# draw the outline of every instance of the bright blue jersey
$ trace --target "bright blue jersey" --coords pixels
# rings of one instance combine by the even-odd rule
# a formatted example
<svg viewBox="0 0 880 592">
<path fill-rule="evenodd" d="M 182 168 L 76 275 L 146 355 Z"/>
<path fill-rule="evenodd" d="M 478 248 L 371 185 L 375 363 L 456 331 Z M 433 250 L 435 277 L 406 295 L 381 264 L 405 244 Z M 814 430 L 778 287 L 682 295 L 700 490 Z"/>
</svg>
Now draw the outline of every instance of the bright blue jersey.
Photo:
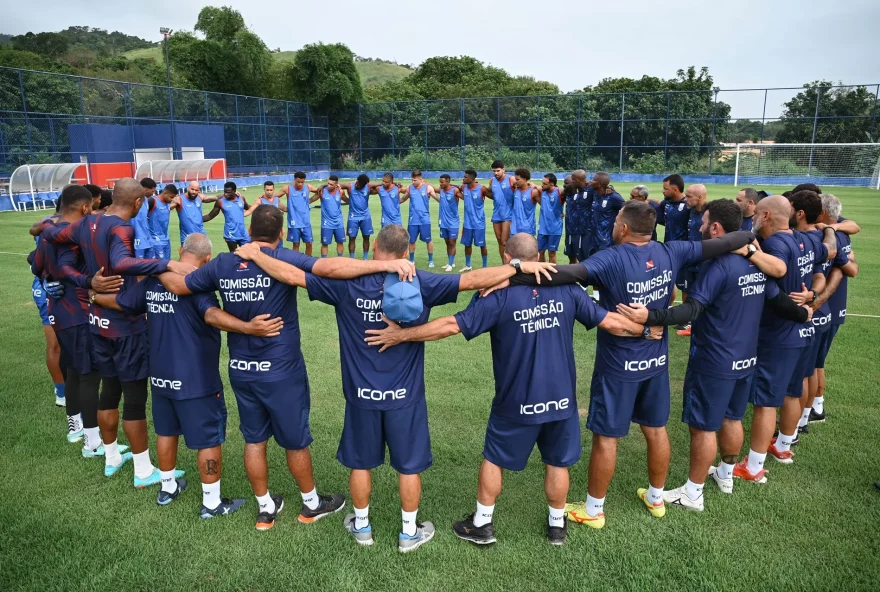
<svg viewBox="0 0 880 592">
<path fill-rule="evenodd" d="M 513 194 L 514 190 L 512 184 L 513 176 L 505 174 L 500 181 L 493 175 L 490 180 L 490 186 L 494 203 L 492 221 L 496 222 L 512 220 L 513 210 Z"/>
<path fill-rule="evenodd" d="M 615 190 L 611 193 L 601 196 L 594 194 L 592 208 L 593 247 L 599 249 L 605 249 L 613 246 L 613 241 L 612 237 L 614 224 L 619 211 L 624 206 L 625 202 L 621 196 Z"/>
<path fill-rule="evenodd" d="M 348 220 L 360 221 L 370 217 L 369 204 L 369 198 L 370 190 L 369 183 L 359 190 L 353 181 L 349 186 L 348 190 L 349 196 L 349 205 Z"/>
<path fill-rule="evenodd" d="M 592 207 L 593 193 L 591 188 L 586 191 L 582 189 L 579 190 L 572 195 L 566 197 L 566 215 L 565 220 L 567 233 L 570 235 L 586 235 L 592 233 Z"/>
<path fill-rule="evenodd" d="M 563 228 L 563 202 L 560 192 L 557 187 L 549 193 L 542 191 L 541 200 L 539 230 L 539 234 L 544 235 L 556 236 L 557 235 L 561 236 Z"/>
<path fill-rule="evenodd" d="M 382 226 L 391 225 L 402 225 L 402 220 L 400 206 L 399 188 L 394 184 L 390 189 L 385 189 L 383 185 L 378 188 L 378 193 L 380 197 L 380 201 L 382 214 Z"/>
<path fill-rule="evenodd" d="M 205 234 L 202 209 L 202 200 L 199 196 L 192 200 L 184 194 L 180 199 L 181 207 L 178 211 L 180 232 L 181 245 L 189 234 Z"/>
<path fill-rule="evenodd" d="M 445 191 L 441 189 L 439 193 L 440 200 L 439 213 L 439 227 L 445 229 L 456 229 L 460 228 L 459 204 L 456 195 L 456 188 L 451 185 L 449 189 Z"/>
<path fill-rule="evenodd" d="M 326 187 L 322 190 L 321 199 L 322 228 L 339 228 L 343 227 L 341 207 L 341 191 L 337 188 L 336 193 L 331 193 Z"/>
<path fill-rule="evenodd" d="M 153 209 L 149 213 L 148 220 L 151 235 L 153 239 L 154 243 L 158 244 L 169 240 L 168 231 L 170 216 L 170 205 L 160 198 L 156 198 Z"/>
<path fill-rule="evenodd" d="M 828 301 L 829 307 L 832 315 L 831 322 L 834 326 L 844 324 L 846 316 L 847 300 L 847 276 L 844 274 L 837 289 L 831 296 Z M 836 232 L 838 252 L 838 260 L 842 254 L 849 262 L 848 257 L 852 251 L 851 240 L 849 236 L 841 232 Z"/>
<path fill-rule="evenodd" d="M 280 201 L 279 196 L 275 195 L 270 199 L 263 194 L 259 199 L 259 205 L 271 205 L 275 207 L 280 207 Z"/>
<path fill-rule="evenodd" d="M 302 189 L 298 190 L 292 185 L 289 187 L 287 219 L 289 228 L 311 228 L 309 205 L 310 193 L 308 186 L 304 185 Z"/>
<path fill-rule="evenodd" d="M 148 218 L 149 214 L 149 202 L 155 198 L 144 198 L 136 216 L 131 219 L 130 223 L 134 227 L 135 237 L 134 247 L 137 251 L 152 248 L 153 244 L 152 236 L 150 230 Z"/>
<path fill-rule="evenodd" d="M 677 202 L 667 200 L 663 200 L 663 213 L 662 220 L 658 220 L 658 223 L 663 224 L 665 228 L 664 242 L 677 241 L 683 241 L 688 239 L 689 229 L 690 212 L 684 199 Z"/>
<path fill-rule="evenodd" d="M 431 224 L 431 220 L 429 210 L 429 204 L 430 198 L 428 194 L 428 185 L 424 184 L 418 189 L 414 184 L 409 186 L 409 199 L 410 203 L 408 225 L 420 225 Z"/>
<path fill-rule="evenodd" d="M 515 189 L 513 194 L 512 209 L 511 235 L 519 233 L 526 233 L 534 236 L 536 229 L 536 206 L 532 198 L 532 188 L 528 187 L 524 190 Z"/>
<path fill-rule="evenodd" d="M 218 201 L 225 219 L 223 236 L 225 240 L 232 242 L 245 241 L 249 241 L 249 236 L 244 221 L 244 217 L 245 205 L 242 197 L 236 195 L 234 199 L 230 200 L 222 196 Z"/>
<path fill-rule="evenodd" d="M 482 194 L 482 185 L 476 183 L 474 190 L 464 184 L 461 188 L 464 205 L 464 229 L 478 230 L 485 229 L 486 223 L 484 205 L 484 198 Z"/>
</svg>

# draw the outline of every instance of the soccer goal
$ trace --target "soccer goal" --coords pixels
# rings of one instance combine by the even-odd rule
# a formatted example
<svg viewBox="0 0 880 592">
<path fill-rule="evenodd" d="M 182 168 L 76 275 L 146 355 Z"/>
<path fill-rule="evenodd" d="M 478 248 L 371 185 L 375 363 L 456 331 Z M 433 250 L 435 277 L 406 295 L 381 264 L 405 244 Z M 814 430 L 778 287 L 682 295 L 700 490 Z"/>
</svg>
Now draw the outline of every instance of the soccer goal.
<svg viewBox="0 0 880 592">
<path fill-rule="evenodd" d="M 757 144 L 745 143 L 736 145 L 736 164 L 734 185 L 793 185 L 810 182 L 820 186 L 846 186 L 880 188 L 880 143 L 826 144 Z"/>
</svg>

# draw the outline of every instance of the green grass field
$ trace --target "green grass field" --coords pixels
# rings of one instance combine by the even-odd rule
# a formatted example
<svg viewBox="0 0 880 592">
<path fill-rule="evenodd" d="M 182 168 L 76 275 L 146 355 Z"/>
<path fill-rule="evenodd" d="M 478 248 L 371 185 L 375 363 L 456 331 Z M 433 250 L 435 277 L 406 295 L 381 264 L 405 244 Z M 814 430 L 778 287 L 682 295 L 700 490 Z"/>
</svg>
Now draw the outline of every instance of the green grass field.
<svg viewBox="0 0 880 592">
<path fill-rule="evenodd" d="M 3 302 L 0 340 L 5 346 L 0 395 L 4 410 L 0 417 L 0 590 L 348 590 L 876 590 L 880 566 L 880 494 L 871 484 L 880 478 L 878 455 L 880 319 L 852 316 L 876 314 L 880 277 L 880 192 L 839 188 L 845 216 L 858 221 L 863 231 L 853 240 L 862 275 L 850 283 L 849 318 L 837 338 L 828 362 L 827 423 L 813 428 L 798 447 L 795 465 L 783 466 L 768 460 L 771 480 L 764 487 L 738 482 L 734 496 L 722 496 L 711 482 L 706 485 L 706 512 L 699 514 L 671 508 L 664 520 L 653 519 L 634 494 L 647 483 L 644 440 L 637 429 L 621 441 L 617 472 L 606 501 L 607 526 L 601 532 L 572 524 L 565 547 L 549 547 L 544 536 L 546 520 L 542 465 L 536 453 L 522 473 L 507 473 L 495 515 L 498 544 L 481 549 L 454 538 L 450 523 L 474 509 L 477 473 L 493 388 L 489 336 L 468 343 L 460 336 L 427 345 L 426 379 L 435 466 L 424 474 L 420 519 L 434 521 L 438 531 L 433 543 L 402 557 L 395 548 L 401 520 L 395 473 L 387 465 L 375 471 L 371 515 L 377 545 L 360 549 L 342 528 L 342 513 L 310 526 L 295 520 L 300 499 L 279 447 L 270 444 L 270 490 L 285 495 L 289 504 L 275 528 L 264 534 L 253 529 L 256 507 L 242 464 L 243 442 L 228 382 L 229 423 L 224 453 L 223 495 L 249 499 L 242 511 L 225 519 L 199 521 L 200 490 L 194 453 L 182 448 L 178 467 L 186 469 L 191 488 L 169 508 L 155 505 L 157 489 L 134 490 L 129 466 L 113 479 L 103 478 L 102 461 L 81 459 L 78 446 L 66 443 L 64 412 L 55 408 L 43 357 L 44 341 L 30 289 L 32 279 L 23 255 L 34 247 L 26 230 L 39 213 L 0 213 L 0 296 Z M 333 310 L 300 294 L 302 343 L 312 389 L 313 456 L 319 491 L 347 492 L 348 472 L 334 459 L 343 417 L 338 337 Z M 689 432 L 679 420 L 688 341 L 671 336 L 672 415 L 668 426 L 674 450 L 667 486 L 676 488 L 686 480 Z M 587 408 L 595 335 L 578 329 L 576 337 L 579 407 Z M 589 432 L 583 430 L 584 457 L 572 470 L 571 499 L 585 499 Z M 220 219 L 206 225 L 217 251 L 224 249 Z M 458 303 L 433 310 L 436 318 L 465 307 L 469 295 L 462 295 Z M 710 199 L 735 195 L 732 186 L 709 186 Z M 500 263 L 489 229 L 490 264 Z M 416 264 L 427 267 L 426 250 L 419 244 Z M 445 250 L 437 241 L 437 267 L 443 266 Z M 245 194 L 253 201 L 260 189 L 252 187 Z M 374 221 L 378 221 L 378 200 L 373 201 Z M 176 236 L 177 217 L 172 215 L 172 236 Z M 624 196 L 631 186 L 616 184 Z M 320 213 L 312 210 L 315 229 Z"/>
</svg>

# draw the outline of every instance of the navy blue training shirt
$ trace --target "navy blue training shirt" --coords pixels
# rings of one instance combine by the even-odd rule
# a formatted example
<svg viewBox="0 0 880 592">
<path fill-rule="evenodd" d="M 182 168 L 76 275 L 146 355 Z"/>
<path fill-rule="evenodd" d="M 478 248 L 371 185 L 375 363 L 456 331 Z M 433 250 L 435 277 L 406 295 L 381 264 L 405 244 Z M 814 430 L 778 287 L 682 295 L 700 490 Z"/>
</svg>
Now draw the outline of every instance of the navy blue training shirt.
<svg viewBox="0 0 880 592">
<path fill-rule="evenodd" d="M 847 283 L 848 277 L 844 275 L 837 289 L 829 298 L 828 303 L 832 316 L 831 321 L 832 325 L 839 325 L 844 324 L 846 316 L 847 300 Z M 842 255 L 849 261 L 848 256 L 852 252 L 851 239 L 846 233 L 836 232 L 838 252 L 838 258 Z"/>
<path fill-rule="evenodd" d="M 823 333 L 831 328 L 833 315 L 831 306 L 830 297 L 823 305 L 813 313 L 812 324 L 818 333 Z M 838 244 L 838 249 L 837 254 L 834 259 L 820 261 L 818 268 L 827 280 L 833 267 L 842 267 L 848 263 L 848 253 L 842 250 L 839 245 L 840 239 L 836 237 Z M 823 237 L 823 231 L 814 230 L 809 232 L 813 239 L 821 242 Z"/>
<path fill-rule="evenodd" d="M 675 202 L 668 200 L 663 200 L 663 214 L 662 219 L 658 219 L 658 223 L 665 226 L 664 242 L 688 240 L 689 230 L 690 211 L 687 207 L 686 201 L 683 198 L 681 201 Z"/>
<path fill-rule="evenodd" d="M 612 237 L 615 220 L 620 210 L 625 204 L 625 202 L 618 192 L 612 191 L 611 193 L 601 196 L 593 195 L 592 213 L 593 245 L 597 249 L 605 249 L 611 247 L 613 243 Z"/>
</svg>

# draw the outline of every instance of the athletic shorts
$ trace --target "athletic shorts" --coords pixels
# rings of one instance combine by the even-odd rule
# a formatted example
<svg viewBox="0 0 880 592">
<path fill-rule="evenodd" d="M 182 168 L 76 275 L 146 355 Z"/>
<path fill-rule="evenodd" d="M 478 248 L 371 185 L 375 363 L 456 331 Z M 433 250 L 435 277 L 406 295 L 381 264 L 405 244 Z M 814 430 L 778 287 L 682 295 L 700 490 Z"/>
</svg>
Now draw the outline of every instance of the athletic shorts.
<svg viewBox="0 0 880 592">
<path fill-rule="evenodd" d="M 159 395 L 152 396 L 152 408 L 153 426 L 157 435 L 170 437 L 183 435 L 187 448 L 194 450 L 211 448 L 221 445 L 225 440 L 227 413 L 223 392 L 217 394 L 187 399 L 174 399 Z"/>
<path fill-rule="evenodd" d="M 841 325 L 831 325 L 830 329 L 822 334 L 822 342 L 820 346 L 816 361 L 816 369 L 824 369 L 827 357 L 834 339 Z"/>
<path fill-rule="evenodd" d="M 171 246 L 169 240 L 161 241 L 154 241 L 153 252 L 153 257 L 157 259 L 166 260 L 170 260 L 171 256 Z"/>
<path fill-rule="evenodd" d="M 755 376 L 755 380 L 750 400 L 753 405 L 761 407 L 776 408 L 782 407 L 786 396 L 800 397 L 802 390 L 802 384 L 803 374 L 798 372 L 800 360 L 803 356 L 805 348 L 786 349 L 767 347 L 759 347 L 757 354 L 758 361 Z"/>
<path fill-rule="evenodd" d="M 561 239 L 561 235 L 554 235 L 538 234 L 538 251 L 547 251 L 556 252 L 558 248 Z"/>
<path fill-rule="evenodd" d="M 609 437 L 620 438 L 627 435 L 632 422 L 647 427 L 662 427 L 667 424 L 670 411 L 670 389 L 668 372 L 665 371 L 653 377 L 637 382 L 623 382 L 618 379 L 604 376 L 594 370 L 591 385 L 589 414 L 586 427 L 595 434 Z"/>
<path fill-rule="evenodd" d="M 61 350 L 61 357 L 60 364 L 62 368 L 73 368 L 80 375 L 88 374 L 96 370 L 92 358 L 92 342 L 89 325 L 81 324 L 61 330 L 56 330 L 56 334 Z"/>
<path fill-rule="evenodd" d="M 345 229 L 341 226 L 334 228 L 326 228 L 322 227 L 321 232 L 321 245 L 328 246 L 332 242 L 341 243 L 345 242 Z"/>
<path fill-rule="evenodd" d="M 512 222 L 512 213 L 505 217 L 500 216 L 500 210 L 494 209 L 491 221 L 495 224 L 503 222 Z"/>
<path fill-rule="evenodd" d="M 347 233 L 350 238 L 356 238 L 359 232 L 364 236 L 370 236 L 374 233 L 371 216 L 368 216 L 361 220 L 348 220 Z"/>
<path fill-rule="evenodd" d="M 91 332 L 91 343 L 93 347 L 95 367 L 101 377 L 106 378 L 116 377 L 122 382 L 130 382 L 146 379 L 149 375 L 149 345 L 147 331 L 136 334 L 119 337 L 105 337 L 95 333 Z"/>
<path fill-rule="evenodd" d="M 287 238 L 288 242 L 297 243 L 303 242 L 308 243 L 313 243 L 313 235 L 311 226 L 299 228 L 296 227 L 288 228 L 288 233 Z"/>
<path fill-rule="evenodd" d="M 579 261 L 584 261 L 589 257 L 592 240 L 590 234 L 574 234 L 566 233 L 566 237 L 564 253 L 566 256 L 575 258 Z"/>
<path fill-rule="evenodd" d="M 229 380 L 237 401 L 240 419 L 240 429 L 246 443 L 254 444 L 264 442 L 273 437 L 280 446 L 287 450 L 297 450 L 307 448 L 313 441 L 309 425 L 310 397 L 308 380 L 304 366 L 302 370 L 284 379 L 270 382 Z"/>
<path fill-rule="evenodd" d="M 389 452 L 391 467 L 400 474 L 419 474 L 428 469 L 433 463 L 431 451 L 426 399 L 422 398 L 405 407 L 388 410 L 377 410 L 346 403 L 344 425 L 336 457 L 343 466 L 356 470 L 371 470 L 384 464 L 386 444 Z"/>
<path fill-rule="evenodd" d="M 678 289 L 685 292 L 689 289 L 689 286 L 693 286 L 698 272 L 693 268 L 681 268 L 677 276 L 675 284 Z"/>
<path fill-rule="evenodd" d="M 579 416 L 575 411 L 567 419 L 537 424 L 522 424 L 491 414 L 487 425 L 483 455 L 488 461 L 506 470 L 519 471 L 525 469 L 529 457 L 536 444 L 544 464 L 556 467 L 569 467 L 577 462 L 581 455 L 581 433 Z"/>
<path fill-rule="evenodd" d="M 831 332 L 829 328 L 821 332 L 817 331 L 811 338 L 808 346 L 805 351 L 806 358 L 803 366 L 804 378 L 812 377 L 815 373 L 815 369 L 820 367 L 818 364 L 818 360 L 822 352 L 827 335 Z M 823 359 L 823 368 L 824 366 L 824 357 Z"/>
<path fill-rule="evenodd" d="M 449 239 L 454 240 L 458 239 L 459 233 L 458 227 L 452 228 L 444 228 L 440 227 L 440 235 L 441 239 Z"/>
<path fill-rule="evenodd" d="M 724 419 L 741 420 L 745 413 L 754 382 L 755 371 L 742 378 L 719 378 L 708 375 L 693 369 L 689 366 L 684 380 L 682 422 L 698 430 L 713 432 L 720 430 Z"/>
<path fill-rule="evenodd" d="M 47 326 L 51 325 L 48 312 L 48 304 L 47 295 L 44 290 L 41 282 L 39 278 L 34 277 L 32 285 L 32 294 L 34 302 L 37 307 L 42 323 L 42 325 Z M 72 289 L 69 286 L 68 289 Z"/>
<path fill-rule="evenodd" d="M 151 259 L 156 258 L 154 254 L 154 249 L 152 247 L 144 249 L 134 249 L 135 257 L 141 259 Z"/>
<path fill-rule="evenodd" d="M 466 247 L 473 245 L 473 246 L 484 247 L 486 246 L 486 233 L 485 228 L 479 229 L 474 229 L 464 228 L 462 232 L 461 244 Z"/>
<path fill-rule="evenodd" d="M 231 253 L 233 251 L 238 247 L 250 243 L 250 238 L 236 239 L 232 239 L 224 237 L 224 239 Z"/>
<path fill-rule="evenodd" d="M 410 243 L 415 243 L 419 236 L 423 242 L 427 243 L 432 241 L 431 228 L 431 223 L 426 224 L 413 224 L 408 226 L 409 235 L 410 237 Z"/>
</svg>

